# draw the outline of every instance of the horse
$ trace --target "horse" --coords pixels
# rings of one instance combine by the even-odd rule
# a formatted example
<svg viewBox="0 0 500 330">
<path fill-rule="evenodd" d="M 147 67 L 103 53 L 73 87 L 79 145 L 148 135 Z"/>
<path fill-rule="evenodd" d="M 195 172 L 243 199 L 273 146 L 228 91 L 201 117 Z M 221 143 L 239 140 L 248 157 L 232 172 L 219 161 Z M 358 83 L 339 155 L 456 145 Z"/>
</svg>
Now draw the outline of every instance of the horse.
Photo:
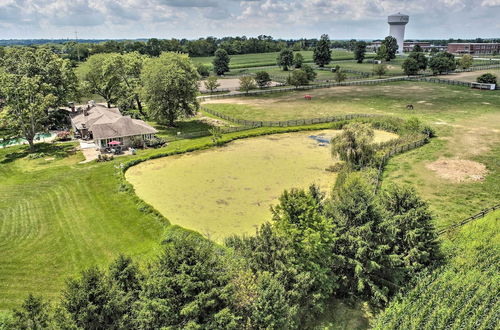
<svg viewBox="0 0 500 330">
<path fill-rule="evenodd" d="M 414 106 L 412 104 L 408 104 L 407 106 L 406 104 L 406 109 L 409 110 L 414 110 Z"/>
</svg>

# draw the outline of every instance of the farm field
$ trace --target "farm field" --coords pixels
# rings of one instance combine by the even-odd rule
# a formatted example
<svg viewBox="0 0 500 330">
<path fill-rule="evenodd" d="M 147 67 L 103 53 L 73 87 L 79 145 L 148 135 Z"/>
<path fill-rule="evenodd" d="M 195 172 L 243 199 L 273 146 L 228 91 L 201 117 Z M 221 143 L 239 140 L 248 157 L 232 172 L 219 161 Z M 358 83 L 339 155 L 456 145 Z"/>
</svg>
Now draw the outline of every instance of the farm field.
<svg viewBox="0 0 500 330">
<path fill-rule="evenodd" d="M 432 140 L 430 144 L 391 159 L 385 171 L 386 182 L 398 181 L 414 184 L 421 195 L 430 202 L 431 209 L 435 214 L 439 228 L 455 222 L 497 202 L 500 198 L 500 193 L 497 188 L 500 184 L 500 170 L 498 160 L 500 156 L 500 94 L 496 91 L 480 91 L 463 87 L 428 83 L 400 82 L 381 85 L 367 86 L 339 87 L 309 91 L 313 96 L 312 102 L 303 99 L 304 92 L 293 92 L 255 97 L 250 97 L 209 101 L 205 106 L 236 118 L 262 120 L 287 120 L 297 118 L 311 118 L 353 113 L 374 113 L 397 116 L 405 118 L 416 117 L 436 130 L 438 137 Z M 415 106 L 415 111 L 406 111 L 405 106 L 409 103 Z"/>
<path fill-rule="evenodd" d="M 328 191 L 335 182 L 335 173 L 324 170 L 334 163 L 328 145 L 310 137 L 315 135 L 322 141 L 328 141 L 341 131 L 327 130 L 314 132 L 288 133 L 236 141 L 217 149 L 203 151 L 151 160 L 132 167 L 126 173 L 127 180 L 132 183 L 139 197 L 157 209 L 174 224 L 197 231 L 217 241 L 232 234 L 253 234 L 257 226 L 271 219 L 270 205 L 275 203 L 283 190 L 296 187 L 304 188 L 313 183 L 318 184 L 324 191 Z M 397 135 L 377 130 L 376 141 L 380 142 L 395 138 Z"/>
<path fill-rule="evenodd" d="M 443 249 L 447 255 L 449 261 L 446 265 L 417 280 L 413 288 L 397 297 L 378 318 L 374 329 L 413 329 L 417 328 L 454 329 L 497 329 L 500 324 L 498 312 L 500 308 L 500 267 L 500 210 L 485 217 L 468 224 L 453 233 L 443 241 Z"/>
<path fill-rule="evenodd" d="M 276 65 L 276 58 L 279 53 L 277 52 L 272 52 L 270 53 L 247 54 L 239 55 L 231 55 L 230 68 L 232 69 L 247 68 L 265 66 L 272 66 Z M 337 50 L 332 52 L 333 59 L 348 59 L 353 58 L 353 53 L 349 51 L 341 51 Z M 198 63 L 211 66 L 213 57 L 192 57 L 191 59 L 195 64 Z M 303 55 L 305 63 L 309 63 L 313 61 L 313 51 L 299 51 L 293 53 L 300 53 Z"/>
</svg>

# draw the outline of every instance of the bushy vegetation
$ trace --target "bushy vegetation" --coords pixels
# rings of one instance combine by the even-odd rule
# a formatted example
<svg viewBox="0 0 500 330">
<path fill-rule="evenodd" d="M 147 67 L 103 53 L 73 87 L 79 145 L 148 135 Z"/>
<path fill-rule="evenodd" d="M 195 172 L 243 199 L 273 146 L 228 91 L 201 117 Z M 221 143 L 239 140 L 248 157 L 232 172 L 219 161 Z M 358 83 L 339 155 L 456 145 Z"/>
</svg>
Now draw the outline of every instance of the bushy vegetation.
<svg viewBox="0 0 500 330">
<path fill-rule="evenodd" d="M 500 324 L 500 320 L 498 316 L 500 288 L 499 280 L 500 250 L 499 223 L 500 211 L 469 224 L 445 239 L 444 248 L 447 254 L 448 263 L 432 272 L 423 273 L 410 283 L 405 291 L 401 293 L 377 319 L 375 329 L 433 328 L 444 329 L 496 329 Z"/>
</svg>

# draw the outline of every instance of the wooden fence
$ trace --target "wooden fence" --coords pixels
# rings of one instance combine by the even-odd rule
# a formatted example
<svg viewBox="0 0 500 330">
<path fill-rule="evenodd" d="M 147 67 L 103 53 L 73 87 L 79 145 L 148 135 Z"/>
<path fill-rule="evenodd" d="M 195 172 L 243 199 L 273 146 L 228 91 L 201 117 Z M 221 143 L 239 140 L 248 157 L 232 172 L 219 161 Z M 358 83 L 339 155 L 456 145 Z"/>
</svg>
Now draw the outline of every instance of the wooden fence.
<svg viewBox="0 0 500 330">
<path fill-rule="evenodd" d="M 438 234 L 443 234 L 454 229 L 462 226 L 468 223 L 478 219 L 482 218 L 488 214 L 498 209 L 500 209 L 500 204 L 497 204 L 493 206 L 485 209 L 484 209 L 476 214 L 465 219 L 457 223 L 451 225 L 445 228 L 438 231 Z"/>
</svg>

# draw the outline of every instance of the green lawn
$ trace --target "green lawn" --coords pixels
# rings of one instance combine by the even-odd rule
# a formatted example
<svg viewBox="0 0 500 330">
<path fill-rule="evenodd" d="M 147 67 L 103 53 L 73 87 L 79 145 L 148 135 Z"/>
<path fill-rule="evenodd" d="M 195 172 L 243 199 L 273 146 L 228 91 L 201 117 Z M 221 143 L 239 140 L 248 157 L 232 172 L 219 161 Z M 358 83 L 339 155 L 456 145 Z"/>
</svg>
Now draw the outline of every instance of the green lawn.
<svg viewBox="0 0 500 330">
<path fill-rule="evenodd" d="M 354 61 L 334 61 L 327 66 L 330 67 L 334 67 L 337 65 L 344 69 L 348 69 L 353 70 L 364 72 L 371 73 L 373 72 L 374 64 L 370 63 L 366 63 L 366 61 L 362 63 L 358 63 Z M 387 72 L 391 74 L 404 74 L 401 66 L 405 58 L 397 58 L 385 63 L 387 67 Z"/>
<path fill-rule="evenodd" d="M 265 66 L 271 66 L 276 65 L 276 59 L 279 53 L 277 52 L 272 52 L 270 53 L 247 54 L 241 55 L 231 55 L 230 68 L 232 69 L 247 68 Z M 332 51 L 332 55 L 333 59 L 349 59 L 353 58 L 353 53 L 348 51 L 337 51 Z M 194 63 L 200 63 L 211 66 L 214 57 L 193 57 L 191 58 Z M 311 63 L 313 60 L 313 51 L 299 51 L 303 56 L 306 63 Z"/>
<path fill-rule="evenodd" d="M 308 91 L 313 97 L 312 101 L 303 100 L 303 91 L 253 97 L 249 97 L 211 101 L 204 106 L 237 118 L 261 120 L 287 120 L 301 118 L 323 117 L 351 113 L 375 113 L 392 115 L 404 118 L 417 117 L 434 128 L 438 135 L 430 144 L 391 159 L 386 169 L 384 182 L 407 182 L 413 184 L 425 199 L 429 201 L 437 220 L 438 228 L 453 223 L 497 202 L 500 198 L 500 164 L 498 160 L 500 156 L 500 93 L 496 91 L 481 91 L 462 87 L 428 83 L 400 82 L 371 86 L 339 87 Z M 475 182 L 457 182 L 442 177 L 454 164 L 440 167 L 440 172 L 428 168 L 437 160 L 446 161 L 452 159 L 468 160 L 485 165 L 487 172 L 483 181 Z M 406 111 L 406 104 L 414 104 L 415 111 Z M 454 172 L 460 170 L 469 171 L 469 164 L 463 168 L 451 168 Z"/>
<path fill-rule="evenodd" d="M 126 253 L 143 260 L 155 255 L 161 239 L 164 225 L 151 217 L 139 212 L 132 198 L 118 191 L 118 181 L 114 164 L 95 164 L 77 165 L 83 158 L 80 153 L 72 153 L 73 145 L 55 146 L 47 144 L 37 144 L 38 152 L 43 152 L 47 155 L 39 159 L 28 159 L 25 146 L 0 149 L 0 251 L 0 309 L 7 309 L 18 305 L 30 292 L 50 297 L 58 295 L 66 278 L 87 267 L 94 265 L 105 266 L 120 253 Z"/>
</svg>

